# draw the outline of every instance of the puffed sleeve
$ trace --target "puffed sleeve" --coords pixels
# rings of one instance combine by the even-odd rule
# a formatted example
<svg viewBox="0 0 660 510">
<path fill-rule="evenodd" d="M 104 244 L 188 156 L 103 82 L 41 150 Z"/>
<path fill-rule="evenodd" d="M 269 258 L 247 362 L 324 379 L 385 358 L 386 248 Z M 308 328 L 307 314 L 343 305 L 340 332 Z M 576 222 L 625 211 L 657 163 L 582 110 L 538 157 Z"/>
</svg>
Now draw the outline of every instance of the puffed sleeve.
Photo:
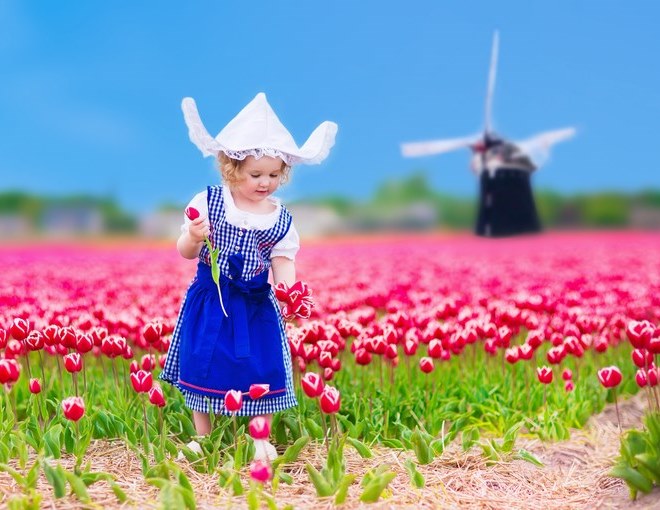
<svg viewBox="0 0 660 510">
<path fill-rule="evenodd" d="M 271 258 L 279 256 L 283 256 L 291 260 L 295 260 L 295 257 L 300 248 L 300 240 L 299 235 L 292 221 L 287 233 L 273 248 L 271 254 Z"/>
<path fill-rule="evenodd" d="M 199 212 L 201 217 L 208 218 L 207 190 L 204 190 L 193 197 L 192 199 L 186 207 L 186 208 L 191 207 L 195 208 Z M 184 213 L 184 223 L 181 227 L 181 232 L 187 232 L 189 228 L 191 221 Z"/>
</svg>

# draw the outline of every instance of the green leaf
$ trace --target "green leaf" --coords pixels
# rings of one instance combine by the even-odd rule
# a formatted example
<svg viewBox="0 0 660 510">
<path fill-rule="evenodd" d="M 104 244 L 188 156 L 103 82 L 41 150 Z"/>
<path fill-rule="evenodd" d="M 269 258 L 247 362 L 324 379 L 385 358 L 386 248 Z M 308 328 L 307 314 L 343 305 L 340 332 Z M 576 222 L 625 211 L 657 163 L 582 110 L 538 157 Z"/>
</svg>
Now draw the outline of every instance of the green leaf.
<svg viewBox="0 0 660 510">
<path fill-rule="evenodd" d="M 434 455 L 427 441 L 423 435 L 418 427 L 416 427 L 411 437 L 411 441 L 413 448 L 415 454 L 419 463 L 423 465 L 428 464 L 433 460 Z"/>
<path fill-rule="evenodd" d="M 324 436 L 323 430 L 320 425 L 319 425 L 310 418 L 305 419 L 305 427 L 311 437 L 315 439 L 322 440 Z"/>
<path fill-rule="evenodd" d="M 334 500 L 335 505 L 339 505 L 344 503 L 347 496 L 348 489 L 350 485 L 355 481 L 356 475 L 352 474 L 346 474 L 339 483 L 337 492 Z"/>
<path fill-rule="evenodd" d="M 294 442 L 294 444 L 288 447 L 282 456 L 280 456 L 273 461 L 273 469 L 282 464 L 291 463 L 295 462 L 298 458 L 302 450 L 307 444 L 309 441 L 309 436 L 302 436 Z"/>
<path fill-rule="evenodd" d="M 373 455 L 369 447 L 357 439 L 350 437 L 346 437 L 346 441 L 354 447 L 362 458 L 371 458 Z"/>
<path fill-rule="evenodd" d="M 612 468 L 609 474 L 614 477 L 623 479 L 628 485 L 632 489 L 638 490 L 647 493 L 651 492 L 653 485 L 651 481 L 645 477 L 635 469 L 631 467 L 619 464 Z"/>
<path fill-rule="evenodd" d="M 37 459 L 26 476 L 26 488 L 35 489 L 41 469 L 41 464 Z"/>
<path fill-rule="evenodd" d="M 5 472 L 9 474 L 16 482 L 19 486 L 24 487 L 26 486 L 26 482 L 25 477 L 16 470 L 10 466 L 5 464 L 0 464 L 0 472 Z"/>
<path fill-rule="evenodd" d="M 72 489 L 77 498 L 82 502 L 87 503 L 91 501 L 85 483 L 81 479 L 73 473 L 68 471 L 64 471 L 64 474 Z"/>
<path fill-rule="evenodd" d="M 52 457 L 58 460 L 61 456 L 62 433 L 63 429 L 61 424 L 56 424 L 48 429 L 44 435 L 45 453 L 45 457 Z"/>
<path fill-rule="evenodd" d="M 330 496 L 334 494 L 334 488 L 330 484 L 312 464 L 306 463 L 305 467 L 312 482 L 316 490 L 319 497 L 323 497 Z"/>
<path fill-rule="evenodd" d="M 117 483 L 113 482 L 110 484 L 113 492 L 115 496 L 119 502 L 123 503 L 127 501 L 127 496 L 123 489 L 117 484 Z"/>
<path fill-rule="evenodd" d="M 65 448 L 66 452 L 70 454 L 74 453 L 75 447 L 75 440 L 74 436 L 73 425 L 64 428 L 64 440 Z"/>
<path fill-rule="evenodd" d="M 404 464 L 407 470 L 411 480 L 412 485 L 418 488 L 423 488 L 425 485 L 425 480 L 423 476 L 417 469 L 415 465 L 411 459 L 407 459 Z"/>
<path fill-rule="evenodd" d="M 48 461 L 44 461 L 42 465 L 47 480 L 54 490 L 55 498 L 63 498 L 66 494 L 66 479 L 63 471 L 58 464 L 57 468 L 52 467 Z"/>
<path fill-rule="evenodd" d="M 480 433 L 478 427 L 472 427 L 468 429 L 464 429 L 461 433 L 462 447 L 463 451 L 467 451 L 478 441 L 480 437 Z"/>
<path fill-rule="evenodd" d="M 523 460 L 533 464 L 542 468 L 544 465 L 537 457 L 530 452 L 524 449 L 519 449 L 517 453 L 513 458 Z"/>
<path fill-rule="evenodd" d="M 194 495 L 192 488 L 188 489 L 182 486 L 176 486 L 175 491 L 179 493 L 184 501 L 185 507 L 191 510 L 196 510 L 196 503 Z"/>
<path fill-rule="evenodd" d="M 247 501 L 249 510 L 258 510 L 259 508 L 259 495 L 256 489 L 252 489 L 248 492 L 247 497 Z"/>
<path fill-rule="evenodd" d="M 380 497 L 382 493 L 392 480 L 396 477 L 396 473 L 389 471 L 379 476 L 367 484 L 360 498 L 361 502 L 376 502 Z"/>
</svg>

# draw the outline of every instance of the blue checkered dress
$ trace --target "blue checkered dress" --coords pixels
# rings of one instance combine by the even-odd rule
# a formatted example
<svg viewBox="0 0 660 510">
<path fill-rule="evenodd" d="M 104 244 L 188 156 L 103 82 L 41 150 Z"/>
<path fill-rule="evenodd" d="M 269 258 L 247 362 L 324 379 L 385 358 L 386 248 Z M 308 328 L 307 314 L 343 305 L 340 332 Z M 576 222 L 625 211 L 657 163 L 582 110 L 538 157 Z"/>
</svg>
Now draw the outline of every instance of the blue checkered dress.
<svg viewBox="0 0 660 510">
<path fill-rule="evenodd" d="M 229 263 L 240 253 L 242 265 L 240 278 L 246 282 L 255 279 L 264 280 L 271 265 L 270 258 L 272 249 L 287 233 L 291 224 L 291 215 L 282 205 L 278 220 L 272 227 L 264 230 L 252 229 L 249 225 L 235 226 L 227 222 L 222 190 L 222 186 L 209 186 L 207 192 L 209 219 L 211 230 L 210 238 L 214 247 L 220 247 L 219 264 L 223 279 L 231 278 L 232 270 L 237 278 L 235 265 Z M 210 254 L 205 245 L 199 253 L 200 262 L 198 274 L 193 280 L 184 298 L 177 320 L 164 368 L 160 375 L 161 379 L 175 386 L 184 394 L 186 405 L 194 411 L 230 415 L 224 407 L 224 391 L 209 389 L 202 385 L 194 385 L 181 379 L 181 359 L 182 329 L 186 307 L 192 288 L 197 284 L 200 277 L 209 272 Z M 283 322 L 279 314 L 279 307 L 271 288 L 268 293 L 268 299 L 276 312 L 284 374 L 284 388 L 256 400 L 252 400 L 244 394 L 242 409 L 236 415 L 249 416 L 274 413 L 297 405 L 293 384 L 291 357 Z M 217 312 L 217 320 L 221 322 L 223 313 L 218 303 L 217 309 L 213 308 L 214 321 Z M 231 303 L 224 302 L 227 312 L 232 315 Z M 248 388 L 228 387 L 227 389 L 235 389 L 247 392 Z M 254 383 L 262 383 L 257 379 Z"/>
</svg>

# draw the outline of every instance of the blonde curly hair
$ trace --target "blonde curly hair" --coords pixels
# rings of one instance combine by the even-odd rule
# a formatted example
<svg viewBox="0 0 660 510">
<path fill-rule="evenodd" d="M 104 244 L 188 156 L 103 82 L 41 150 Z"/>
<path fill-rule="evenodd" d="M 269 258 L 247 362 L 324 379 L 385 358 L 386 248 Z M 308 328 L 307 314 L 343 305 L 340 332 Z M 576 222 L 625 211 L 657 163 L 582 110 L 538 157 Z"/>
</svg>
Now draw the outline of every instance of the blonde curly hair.
<svg viewBox="0 0 660 510">
<path fill-rule="evenodd" d="M 222 152 L 219 152 L 217 160 L 218 160 L 218 165 L 224 182 L 231 187 L 239 183 L 242 179 L 241 168 L 243 161 L 231 158 Z M 283 160 L 281 168 L 281 177 L 280 184 L 285 184 L 289 180 L 291 168 Z"/>
</svg>

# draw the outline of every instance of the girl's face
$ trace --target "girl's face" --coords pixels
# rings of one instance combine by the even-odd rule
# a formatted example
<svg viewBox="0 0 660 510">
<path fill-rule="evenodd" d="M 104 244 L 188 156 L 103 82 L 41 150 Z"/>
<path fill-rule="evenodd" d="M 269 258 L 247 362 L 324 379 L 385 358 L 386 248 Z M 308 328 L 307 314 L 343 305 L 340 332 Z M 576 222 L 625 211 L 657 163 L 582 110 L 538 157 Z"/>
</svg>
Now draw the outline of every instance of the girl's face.
<svg viewBox="0 0 660 510">
<path fill-rule="evenodd" d="M 280 158 L 273 158 L 265 156 L 257 160 L 252 156 L 247 156 L 240 166 L 240 174 L 241 178 L 234 188 L 237 193 L 243 198 L 252 202 L 261 202 L 276 191 L 281 182 L 283 162 Z"/>
</svg>

